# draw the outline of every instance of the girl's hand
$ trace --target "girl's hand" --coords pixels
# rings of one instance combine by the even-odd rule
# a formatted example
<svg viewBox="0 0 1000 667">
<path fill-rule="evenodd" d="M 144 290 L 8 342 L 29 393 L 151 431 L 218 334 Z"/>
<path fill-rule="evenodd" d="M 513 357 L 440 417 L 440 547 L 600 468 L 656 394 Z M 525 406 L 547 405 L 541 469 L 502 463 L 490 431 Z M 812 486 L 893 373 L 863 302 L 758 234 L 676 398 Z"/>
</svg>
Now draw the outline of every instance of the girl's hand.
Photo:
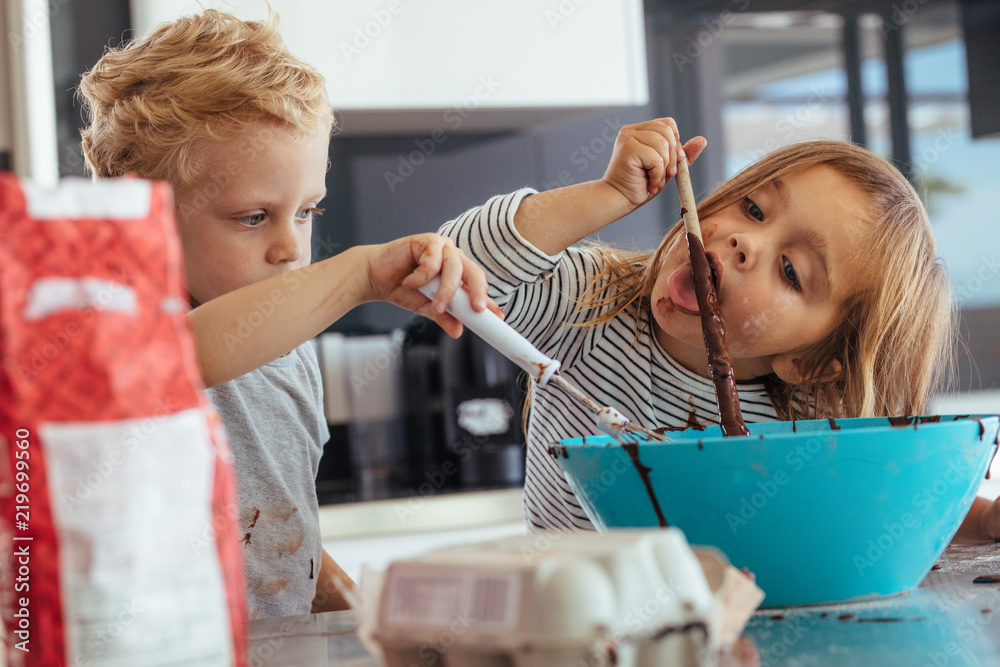
<svg viewBox="0 0 1000 667">
<path fill-rule="evenodd" d="M 623 127 L 619 132 L 609 165 L 602 180 L 616 188 L 635 207 L 639 207 L 660 193 L 666 186 L 670 178 L 676 175 L 678 151 L 681 145 L 676 124 L 673 118 L 662 118 Z M 706 139 L 698 135 L 682 146 L 689 162 L 693 164 L 707 144 Z"/>
<path fill-rule="evenodd" d="M 983 536 L 990 540 L 1000 541 L 1000 498 L 997 498 L 984 512 L 981 521 Z"/>
<path fill-rule="evenodd" d="M 450 239 L 433 233 L 427 233 L 402 238 L 382 245 L 372 246 L 368 266 L 368 278 L 371 291 L 371 300 L 384 300 L 432 319 L 450 336 L 457 337 L 463 332 L 461 323 L 445 311 L 456 291 L 461 287 L 467 290 L 474 310 L 480 312 L 488 307 L 502 318 L 502 312 L 487 296 L 487 281 L 482 269 L 464 255 Z M 440 274 L 440 286 L 432 302 L 416 289 Z"/>
<path fill-rule="evenodd" d="M 977 495 L 974 499 L 971 507 L 951 543 L 962 544 L 973 544 L 1000 541 L 1000 498 L 993 501 Z"/>
</svg>

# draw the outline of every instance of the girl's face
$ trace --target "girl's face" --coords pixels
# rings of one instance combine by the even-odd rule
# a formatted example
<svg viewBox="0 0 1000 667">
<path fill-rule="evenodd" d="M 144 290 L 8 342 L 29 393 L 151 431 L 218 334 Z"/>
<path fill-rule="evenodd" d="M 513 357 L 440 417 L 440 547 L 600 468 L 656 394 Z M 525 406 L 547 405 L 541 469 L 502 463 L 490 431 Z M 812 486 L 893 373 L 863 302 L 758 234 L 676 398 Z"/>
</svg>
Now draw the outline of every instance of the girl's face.
<svg viewBox="0 0 1000 667">
<path fill-rule="evenodd" d="M 207 140 L 205 146 L 205 167 L 193 185 L 176 195 L 175 206 L 182 245 L 189 293 L 196 304 L 201 304 L 239 288 L 310 264 L 312 221 L 317 205 L 325 195 L 325 178 L 330 134 L 323 127 L 304 137 L 274 125 L 262 124 L 255 129 L 229 141 Z"/>
<path fill-rule="evenodd" d="M 799 382 L 811 372 L 798 366 L 803 350 L 831 332 L 840 319 L 843 304 L 858 283 L 864 269 L 855 252 L 865 219 L 865 196 L 857 186 L 828 165 L 818 165 L 789 174 L 754 191 L 748 197 L 701 220 L 705 249 L 716 271 L 716 294 L 725 321 L 726 339 L 737 380 L 747 380 L 775 372 L 786 382 Z M 709 374 L 686 240 L 682 233 L 668 250 L 651 295 L 657 339 L 668 354 L 694 373 Z"/>
</svg>

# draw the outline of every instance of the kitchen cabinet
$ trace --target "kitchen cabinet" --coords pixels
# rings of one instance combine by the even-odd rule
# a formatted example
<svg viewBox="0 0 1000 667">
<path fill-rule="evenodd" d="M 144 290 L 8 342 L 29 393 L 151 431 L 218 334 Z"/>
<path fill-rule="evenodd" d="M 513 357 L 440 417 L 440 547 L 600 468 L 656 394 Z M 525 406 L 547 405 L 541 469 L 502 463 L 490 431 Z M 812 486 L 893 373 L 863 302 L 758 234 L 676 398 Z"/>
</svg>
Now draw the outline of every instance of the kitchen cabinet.
<svg viewBox="0 0 1000 667">
<path fill-rule="evenodd" d="M 648 102 L 648 92 L 642 0 L 514 0 L 479 2 L 460 0 L 428 0 L 418 3 L 402 0 L 270 0 L 280 17 L 280 30 L 290 51 L 324 74 L 332 104 L 342 115 L 342 133 L 350 134 L 487 132 L 529 127 L 580 110 L 642 105 Z M 199 11 L 199 4 L 189 0 L 131 0 L 133 27 L 141 34 L 180 15 Z M 203 4 L 248 19 L 262 18 L 267 11 L 263 1 L 209 0 Z"/>
</svg>

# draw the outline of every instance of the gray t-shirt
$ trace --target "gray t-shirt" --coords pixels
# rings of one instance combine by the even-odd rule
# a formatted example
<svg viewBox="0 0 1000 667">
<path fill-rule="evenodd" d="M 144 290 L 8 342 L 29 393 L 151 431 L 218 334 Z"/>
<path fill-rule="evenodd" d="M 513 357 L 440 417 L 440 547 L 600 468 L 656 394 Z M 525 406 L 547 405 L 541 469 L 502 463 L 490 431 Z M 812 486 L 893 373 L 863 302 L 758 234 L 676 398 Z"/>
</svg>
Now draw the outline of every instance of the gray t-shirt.
<svg viewBox="0 0 1000 667">
<path fill-rule="evenodd" d="M 226 428 L 234 456 L 238 491 L 239 523 L 247 585 L 247 603 L 249 619 L 310 613 L 322 552 L 315 481 L 323 446 L 330 437 L 324 414 L 321 377 L 315 350 L 311 341 L 279 359 L 231 381 L 208 390 Z"/>
</svg>

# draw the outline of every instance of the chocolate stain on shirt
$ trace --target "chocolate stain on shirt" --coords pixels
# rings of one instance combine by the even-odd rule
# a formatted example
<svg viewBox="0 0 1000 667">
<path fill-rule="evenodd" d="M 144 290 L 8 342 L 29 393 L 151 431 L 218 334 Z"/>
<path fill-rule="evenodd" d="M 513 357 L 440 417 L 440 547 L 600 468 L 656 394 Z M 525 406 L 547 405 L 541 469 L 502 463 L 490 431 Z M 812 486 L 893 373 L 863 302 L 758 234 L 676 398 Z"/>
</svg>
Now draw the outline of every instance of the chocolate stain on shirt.
<svg viewBox="0 0 1000 667">
<path fill-rule="evenodd" d="M 241 542 L 244 546 L 244 547 L 247 546 L 251 545 L 251 532 L 246 532 Z"/>
<path fill-rule="evenodd" d="M 274 515 L 275 517 L 287 522 L 293 513 L 298 511 L 300 509 L 296 506 L 286 513 L 275 513 Z"/>
<path fill-rule="evenodd" d="M 258 589 L 259 594 L 263 596 L 273 596 L 285 589 L 290 581 L 287 577 L 283 579 L 277 579 L 267 582 L 262 582 Z"/>
<path fill-rule="evenodd" d="M 304 534 L 300 533 L 283 544 L 279 546 L 276 551 L 277 554 L 275 558 L 280 558 L 293 555 L 297 552 L 304 542 Z"/>
<path fill-rule="evenodd" d="M 252 519 L 248 527 L 248 530 L 254 528 L 260 515 L 260 511 L 255 505 L 253 508 L 253 514 Z"/>
</svg>

